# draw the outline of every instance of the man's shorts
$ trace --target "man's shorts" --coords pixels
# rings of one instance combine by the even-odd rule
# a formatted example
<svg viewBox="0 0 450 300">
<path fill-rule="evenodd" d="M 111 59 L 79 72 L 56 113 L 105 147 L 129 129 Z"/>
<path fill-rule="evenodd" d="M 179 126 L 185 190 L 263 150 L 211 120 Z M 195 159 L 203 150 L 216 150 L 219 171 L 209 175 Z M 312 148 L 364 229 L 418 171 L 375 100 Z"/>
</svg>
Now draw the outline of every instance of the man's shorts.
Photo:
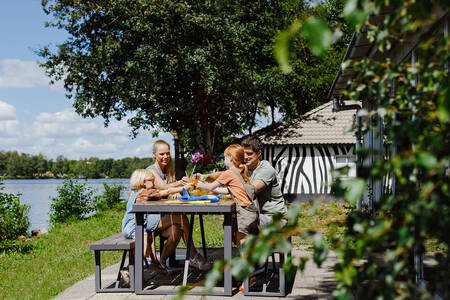
<svg viewBox="0 0 450 300">
<path fill-rule="evenodd" d="M 260 213 L 259 216 L 259 223 L 258 228 L 259 230 L 270 223 L 271 223 L 272 219 L 272 217 L 273 216 Z M 283 219 L 282 218 L 280 225 L 281 223 L 281 227 L 283 227 L 287 224 L 287 220 Z"/>
</svg>

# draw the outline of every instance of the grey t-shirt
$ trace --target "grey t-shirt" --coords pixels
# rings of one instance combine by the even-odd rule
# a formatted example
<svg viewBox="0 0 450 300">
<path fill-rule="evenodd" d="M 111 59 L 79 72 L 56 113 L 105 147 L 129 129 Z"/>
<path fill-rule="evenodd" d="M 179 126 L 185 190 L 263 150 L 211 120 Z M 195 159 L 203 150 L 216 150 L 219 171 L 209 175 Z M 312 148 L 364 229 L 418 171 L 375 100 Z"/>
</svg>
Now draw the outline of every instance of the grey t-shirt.
<svg viewBox="0 0 450 300">
<path fill-rule="evenodd" d="M 257 194 L 257 198 L 260 206 L 260 212 L 263 214 L 271 215 L 277 212 L 285 214 L 286 210 L 285 202 L 282 194 L 281 189 L 276 176 L 276 171 L 267 160 L 262 160 L 256 169 L 252 171 L 249 170 L 250 176 L 250 180 L 252 181 L 256 179 L 261 180 L 266 184 L 266 188 L 261 191 Z"/>
</svg>

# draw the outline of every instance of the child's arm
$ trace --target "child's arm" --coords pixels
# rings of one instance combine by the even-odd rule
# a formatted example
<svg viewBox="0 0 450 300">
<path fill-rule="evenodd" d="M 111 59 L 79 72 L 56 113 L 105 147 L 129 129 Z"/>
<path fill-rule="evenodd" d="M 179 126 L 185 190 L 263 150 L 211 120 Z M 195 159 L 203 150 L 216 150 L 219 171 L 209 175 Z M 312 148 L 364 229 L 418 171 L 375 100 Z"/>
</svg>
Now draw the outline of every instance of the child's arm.
<svg viewBox="0 0 450 300">
<path fill-rule="evenodd" d="M 205 182 L 198 182 L 197 185 L 198 188 L 212 191 L 218 193 L 228 194 L 229 193 L 227 188 L 223 186 L 218 180 L 215 181 L 211 183 Z"/>
<path fill-rule="evenodd" d="M 193 189 L 193 185 L 191 184 L 187 184 L 182 187 L 171 187 L 167 189 L 161 190 L 154 189 L 152 190 L 153 192 L 147 195 L 148 200 L 158 200 L 162 198 L 166 198 L 167 196 L 173 194 L 180 193 L 182 192 L 182 188 L 184 188 L 189 191 Z"/>
<path fill-rule="evenodd" d="M 158 200 L 164 197 L 165 196 L 161 195 L 161 191 L 156 189 L 150 188 L 152 189 L 146 189 L 142 191 L 136 199 L 136 202 L 139 202 L 153 200 Z"/>
</svg>

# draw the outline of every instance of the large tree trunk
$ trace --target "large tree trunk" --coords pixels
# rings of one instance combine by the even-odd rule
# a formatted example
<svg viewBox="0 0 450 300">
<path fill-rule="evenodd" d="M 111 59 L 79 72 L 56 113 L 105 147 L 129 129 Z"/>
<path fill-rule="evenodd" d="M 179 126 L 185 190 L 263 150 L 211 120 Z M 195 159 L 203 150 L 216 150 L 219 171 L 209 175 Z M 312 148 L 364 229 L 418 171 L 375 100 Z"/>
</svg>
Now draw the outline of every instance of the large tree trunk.
<svg viewBox="0 0 450 300">
<path fill-rule="evenodd" d="M 214 122 L 210 119 L 212 116 L 212 112 L 209 111 L 209 100 L 202 86 L 198 86 L 195 90 L 195 94 L 199 104 L 200 104 L 200 122 L 203 134 L 203 146 L 205 154 L 213 155 L 214 152 L 215 136 L 216 131 Z"/>
<path fill-rule="evenodd" d="M 185 177 L 185 172 L 187 164 L 187 162 L 184 156 L 184 148 L 180 140 L 177 132 L 172 130 L 171 134 L 173 135 L 174 139 L 175 160 L 175 175 L 176 179 L 181 179 L 184 175 Z"/>
</svg>

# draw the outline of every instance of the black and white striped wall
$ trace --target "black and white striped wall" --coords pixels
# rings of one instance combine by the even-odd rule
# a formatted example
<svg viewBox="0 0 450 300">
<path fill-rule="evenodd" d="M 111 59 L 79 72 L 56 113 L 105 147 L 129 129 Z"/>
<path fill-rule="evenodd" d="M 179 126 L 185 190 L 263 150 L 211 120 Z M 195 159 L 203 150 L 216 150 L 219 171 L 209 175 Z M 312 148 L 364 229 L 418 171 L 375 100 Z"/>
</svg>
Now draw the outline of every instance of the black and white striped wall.
<svg viewBox="0 0 450 300">
<path fill-rule="evenodd" d="M 303 201 L 315 196 L 321 195 L 330 196 L 332 177 L 331 171 L 336 168 L 342 159 L 349 158 L 354 158 L 354 144 L 335 144 L 333 145 L 285 145 L 279 146 L 265 145 L 262 156 L 265 160 L 269 161 L 276 170 L 278 179 L 283 193 L 288 201 L 300 200 Z"/>
</svg>

